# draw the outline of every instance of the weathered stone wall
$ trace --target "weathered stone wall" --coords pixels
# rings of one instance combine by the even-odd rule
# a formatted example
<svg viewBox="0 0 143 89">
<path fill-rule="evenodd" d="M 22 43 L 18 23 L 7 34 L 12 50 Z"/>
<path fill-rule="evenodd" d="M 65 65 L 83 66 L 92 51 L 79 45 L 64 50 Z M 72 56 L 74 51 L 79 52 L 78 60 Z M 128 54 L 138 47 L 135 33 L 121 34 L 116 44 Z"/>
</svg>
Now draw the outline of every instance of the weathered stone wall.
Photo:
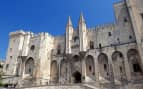
<svg viewBox="0 0 143 89">
<path fill-rule="evenodd" d="M 65 35 L 53 37 L 47 33 L 40 33 L 37 35 L 32 33 L 20 31 L 14 32 L 13 31 L 10 35 L 9 45 L 8 49 L 6 62 L 4 68 L 5 74 L 9 75 L 16 75 L 18 71 L 20 76 L 21 81 L 27 80 L 27 83 L 31 82 L 31 84 L 35 83 L 38 85 L 48 84 L 52 83 L 56 84 L 61 83 L 79 83 L 83 82 L 87 83 L 92 82 L 96 82 L 109 85 L 118 85 L 120 86 L 126 84 L 132 84 L 128 86 L 126 86 L 131 88 L 134 83 L 140 82 L 143 78 L 143 67 L 139 68 L 141 67 L 143 62 L 142 47 L 142 33 L 141 29 L 142 25 L 141 13 L 141 9 L 133 6 L 137 3 L 133 3 L 131 0 L 127 0 L 127 6 L 125 2 L 119 2 L 114 5 L 115 11 L 116 23 L 103 25 L 92 28 L 87 28 L 82 14 L 80 18 L 78 30 L 74 29 L 73 33 L 67 31 L 66 36 Z M 61 89 L 66 88 L 72 89 L 81 88 L 81 86 L 57 86 L 59 87 L 53 86 L 44 87 L 53 89 L 57 88 Z M 91 40 L 93 43 L 93 48 L 90 47 Z M 34 60 L 32 62 L 28 62 L 30 59 Z M 73 30 L 73 28 L 70 28 L 66 30 Z M 43 87 L 39 87 L 39 89 L 44 89 Z M 65 54 L 67 50 L 69 54 Z M 136 67 L 139 71 L 135 71 Z M 137 5 L 141 8 L 143 6 Z M 132 9 L 129 8 L 131 5 Z M 30 89 L 29 87 L 25 89 Z M 30 64 L 26 64 L 27 62 Z M 64 47 L 69 47 L 67 48 Z M 35 88 L 30 88 L 33 89 Z"/>
<path fill-rule="evenodd" d="M 24 38 L 25 32 L 21 31 L 16 31 L 18 32 L 11 32 L 10 35 L 9 44 L 7 53 L 6 60 L 4 67 L 4 73 L 7 75 L 15 75 L 16 71 L 17 60 L 22 50 Z"/>
</svg>

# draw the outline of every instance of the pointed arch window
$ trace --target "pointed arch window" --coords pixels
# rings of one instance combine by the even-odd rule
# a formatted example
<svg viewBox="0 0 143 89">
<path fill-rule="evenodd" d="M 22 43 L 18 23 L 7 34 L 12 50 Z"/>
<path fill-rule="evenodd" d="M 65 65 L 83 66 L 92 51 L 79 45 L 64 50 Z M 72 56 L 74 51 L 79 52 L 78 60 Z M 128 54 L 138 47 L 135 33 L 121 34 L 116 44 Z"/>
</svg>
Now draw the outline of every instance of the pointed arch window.
<svg viewBox="0 0 143 89">
<path fill-rule="evenodd" d="M 32 45 L 30 49 L 32 50 L 30 51 L 34 51 L 35 47 L 35 45 Z"/>
<path fill-rule="evenodd" d="M 73 40 L 75 41 L 73 42 L 77 42 L 79 39 L 78 35 L 77 37 L 76 35 Z"/>
</svg>

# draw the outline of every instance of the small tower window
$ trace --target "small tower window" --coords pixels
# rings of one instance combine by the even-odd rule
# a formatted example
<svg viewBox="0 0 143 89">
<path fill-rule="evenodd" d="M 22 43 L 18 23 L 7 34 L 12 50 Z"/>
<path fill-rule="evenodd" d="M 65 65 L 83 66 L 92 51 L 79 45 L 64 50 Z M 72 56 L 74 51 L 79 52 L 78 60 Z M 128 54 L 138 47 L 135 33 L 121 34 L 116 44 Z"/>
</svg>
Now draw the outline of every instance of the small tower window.
<svg viewBox="0 0 143 89">
<path fill-rule="evenodd" d="M 127 18 L 124 18 L 124 21 L 125 23 L 128 22 Z"/>
<path fill-rule="evenodd" d="M 99 45 L 100 50 L 102 47 L 101 42 Z"/>
<path fill-rule="evenodd" d="M 130 34 L 129 39 L 132 39 L 132 36 Z"/>
<path fill-rule="evenodd" d="M 121 39 L 117 38 L 118 43 L 120 44 L 120 40 Z"/>
<path fill-rule="evenodd" d="M 109 37 L 112 36 L 111 32 L 108 32 L 108 35 Z"/>
<path fill-rule="evenodd" d="M 92 41 L 90 41 L 90 49 L 94 49 L 94 42 Z"/>
<path fill-rule="evenodd" d="M 10 56 L 10 59 L 12 59 L 12 56 Z"/>
<path fill-rule="evenodd" d="M 33 51 L 34 51 L 35 47 L 33 44 L 30 49 Z"/>
<path fill-rule="evenodd" d="M 58 55 L 61 54 L 61 45 L 58 45 L 57 49 L 57 53 Z"/>
</svg>

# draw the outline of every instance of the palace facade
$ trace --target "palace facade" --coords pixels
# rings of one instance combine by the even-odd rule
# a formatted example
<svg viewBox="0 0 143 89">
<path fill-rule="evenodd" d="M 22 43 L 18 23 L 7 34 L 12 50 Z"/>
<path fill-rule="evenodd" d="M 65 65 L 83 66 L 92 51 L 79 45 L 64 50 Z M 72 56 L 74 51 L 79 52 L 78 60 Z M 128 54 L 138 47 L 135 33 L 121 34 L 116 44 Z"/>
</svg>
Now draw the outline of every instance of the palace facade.
<svg viewBox="0 0 143 89">
<path fill-rule="evenodd" d="M 18 87 L 26 87 L 47 85 L 56 85 L 60 86 L 65 85 L 80 84 L 81 87 L 83 83 L 88 85 L 86 86 L 91 88 L 89 89 L 96 89 L 92 87 L 96 87 L 98 89 L 142 89 L 143 85 L 143 0 L 123 0 L 125 1 L 118 2 L 114 4 L 114 8 L 115 12 L 116 22 L 112 24 L 107 24 L 98 26 L 91 28 L 87 28 L 83 15 L 81 14 L 79 21 L 78 28 L 73 28 L 72 21 L 69 16 L 66 27 L 65 35 L 57 36 L 56 37 L 44 32 L 37 34 L 30 32 L 26 32 L 22 31 L 22 30 L 10 33 L 9 43 L 6 60 L 4 67 L 4 75 L 9 76 L 2 81 L 12 84 L 14 84 Z"/>
</svg>

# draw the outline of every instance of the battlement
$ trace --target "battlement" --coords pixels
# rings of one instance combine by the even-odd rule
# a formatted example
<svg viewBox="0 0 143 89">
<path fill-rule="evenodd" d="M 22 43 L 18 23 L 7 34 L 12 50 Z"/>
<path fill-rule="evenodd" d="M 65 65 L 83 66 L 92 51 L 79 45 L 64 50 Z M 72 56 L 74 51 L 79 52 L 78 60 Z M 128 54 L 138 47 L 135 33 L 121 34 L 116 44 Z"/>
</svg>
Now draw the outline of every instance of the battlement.
<svg viewBox="0 0 143 89">
<path fill-rule="evenodd" d="M 34 34 L 35 33 L 28 31 L 30 32 L 25 32 L 25 35 L 29 35 L 33 36 Z"/>
<path fill-rule="evenodd" d="M 33 38 L 40 37 L 48 37 L 52 38 L 54 37 L 50 34 L 46 32 L 40 32 L 42 33 L 34 34 Z"/>
<path fill-rule="evenodd" d="M 97 25 L 96 27 L 88 28 L 87 32 L 88 31 L 89 32 L 94 32 L 98 30 L 107 29 L 113 29 L 115 26 L 114 22 L 113 24 L 109 24 Z"/>
<path fill-rule="evenodd" d="M 27 32 L 26 32 L 22 30 L 18 30 L 14 32 L 10 32 L 9 36 L 11 37 L 12 36 L 24 35 L 28 35 L 34 38 L 40 37 L 43 36 L 47 36 L 52 38 L 54 37 L 50 34 L 46 32 L 42 32 L 37 34 L 34 33 L 29 31 Z"/>
<path fill-rule="evenodd" d="M 114 22 L 113 24 L 109 24 L 97 25 L 95 28 L 96 30 L 101 29 L 108 29 L 116 27 L 115 26 Z"/>
<path fill-rule="evenodd" d="M 17 30 L 19 31 L 12 32 L 11 31 L 9 35 L 12 36 L 21 35 L 25 35 L 26 33 L 22 30 Z"/>
</svg>

